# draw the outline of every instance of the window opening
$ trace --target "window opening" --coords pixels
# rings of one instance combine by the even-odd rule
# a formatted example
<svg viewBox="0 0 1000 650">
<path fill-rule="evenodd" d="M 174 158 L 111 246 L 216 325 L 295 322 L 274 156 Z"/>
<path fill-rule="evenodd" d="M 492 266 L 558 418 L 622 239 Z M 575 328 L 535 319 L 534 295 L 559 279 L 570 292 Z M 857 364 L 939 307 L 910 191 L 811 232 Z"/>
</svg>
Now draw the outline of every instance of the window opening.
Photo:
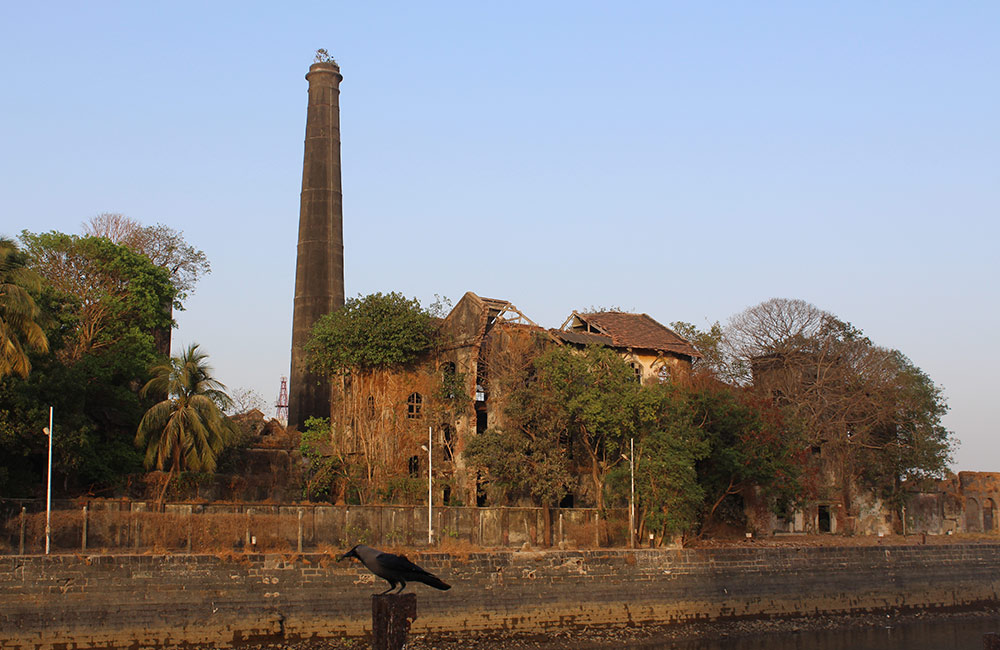
<svg viewBox="0 0 1000 650">
<path fill-rule="evenodd" d="M 476 503 L 477 507 L 485 507 L 487 504 L 487 496 L 483 478 L 481 473 L 477 473 L 476 482 Z"/>
<path fill-rule="evenodd" d="M 366 402 L 368 417 L 374 419 L 376 412 L 374 396 L 368 395 Z"/>
<path fill-rule="evenodd" d="M 416 392 L 409 394 L 407 401 L 407 419 L 421 419 L 422 398 L 420 394 Z"/>
<path fill-rule="evenodd" d="M 410 477 L 419 477 L 420 465 L 420 461 L 418 456 L 411 456 L 408 461 L 408 470 Z"/>
</svg>

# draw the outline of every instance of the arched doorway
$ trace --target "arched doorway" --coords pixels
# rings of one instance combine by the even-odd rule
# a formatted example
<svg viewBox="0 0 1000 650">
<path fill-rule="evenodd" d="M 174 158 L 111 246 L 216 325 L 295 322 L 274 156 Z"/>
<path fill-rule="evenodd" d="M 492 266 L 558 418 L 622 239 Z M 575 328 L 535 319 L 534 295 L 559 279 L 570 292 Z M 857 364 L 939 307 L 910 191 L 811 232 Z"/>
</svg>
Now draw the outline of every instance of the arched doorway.
<svg viewBox="0 0 1000 650">
<path fill-rule="evenodd" d="M 983 523 L 982 510 L 978 501 L 971 497 L 967 497 L 965 503 L 965 512 L 966 532 L 976 533 L 983 531 Z"/>
<path fill-rule="evenodd" d="M 983 505 L 983 532 L 990 533 L 995 530 L 996 520 L 995 515 L 996 513 L 994 500 L 987 498 Z"/>
</svg>

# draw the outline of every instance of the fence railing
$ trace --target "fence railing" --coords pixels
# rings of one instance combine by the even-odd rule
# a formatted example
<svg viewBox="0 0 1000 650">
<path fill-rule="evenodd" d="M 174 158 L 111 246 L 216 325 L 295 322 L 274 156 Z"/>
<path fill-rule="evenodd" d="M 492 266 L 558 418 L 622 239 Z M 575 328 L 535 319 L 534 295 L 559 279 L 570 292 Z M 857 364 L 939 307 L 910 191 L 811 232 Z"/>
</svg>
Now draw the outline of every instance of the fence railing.
<svg viewBox="0 0 1000 650">
<path fill-rule="evenodd" d="M 229 503 L 177 503 L 159 504 L 125 500 L 54 501 L 51 516 L 50 546 L 53 552 L 169 552 L 326 551 L 348 548 L 358 543 L 389 547 L 428 547 L 428 519 L 426 506 Z M 627 545 L 628 511 L 620 508 L 606 511 L 603 518 L 595 508 L 549 509 L 525 507 L 461 507 L 435 506 L 431 514 L 434 546 L 509 547 L 558 545 L 573 548 Z M 0 502 L 0 553 L 39 554 L 45 549 L 45 501 L 4 500 Z"/>
</svg>

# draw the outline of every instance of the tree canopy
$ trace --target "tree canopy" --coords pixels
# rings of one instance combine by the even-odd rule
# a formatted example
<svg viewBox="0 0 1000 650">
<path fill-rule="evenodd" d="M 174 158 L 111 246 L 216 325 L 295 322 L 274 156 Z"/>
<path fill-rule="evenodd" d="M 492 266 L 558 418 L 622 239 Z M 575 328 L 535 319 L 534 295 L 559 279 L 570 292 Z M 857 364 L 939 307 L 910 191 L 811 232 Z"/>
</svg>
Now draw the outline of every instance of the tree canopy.
<svg viewBox="0 0 1000 650">
<path fill-rule="evenodd" d="M 371 370 L 409 364 L 431 349 L 433 342 L 434 325 L 430 314 L 422 308 L 416 299 L 407 299 L 401 294 L 393 292 L 388 294 L 376 293 L 346 300 L 345 306 L 319 318 L 313 328 L 306 349 L 311 369 L 330 376 L 350 369 Z"/>
<path fill-rule="evenodd" d="M 163 310 L 163 304 L 172 301 L 176 293 L 166 270 L 156 266 L 146 257 L 102 237 L 83 237 L 56 232 L 36 234 L 24 231 L 21 237 L 30 259 L 31 268 L 43 278 L 46 288 L 56 294 L 49 299 L 51 304 L 59 303 L 57 317 L 63 320 L 64 328 L 72 329 L 72 336 L 66 337 L 59 353 L 72 363 L 90 351 L 108 347 L 131 331 L 148 332 L 173 326 L 171 316 Z"/>
<path fill-rule="evenodd" d="M 85 491 L 95 495 L 123 488 L 129 475 L 142 471 L 142 457 L 132 443 L 137 426 L 149 404 L 138 393 L 148 380 L 150 367 L 158 361 L 155 334 L 173 326 L 168 307 L 177 294 L 168 270 L 158 266 L 147 256 L 103 237 L 23 232 L 23 256 L 14 256 L 25 280 L 18 283 L 35 303 L 37 322 L 47 341 L 49 352 L 28 346 L 25 350 L 31 365 L 31 375 L 0 377 L 0 494 L 25 497 L 37 492 L 45 465 L 45 437 L 39 433 L 48 422 L 48 408 L 53 406 L 56 417 L 53 462 L 54 484 L 70 493 Z"/>
<path fill-rule="evenodd" d="M 116 244 L 120 244 L 137 253 L 144 255 L 155 265 L 167 271 L 175 291 L 173 307 L 177 309 L 183 309 L 182 301 L 190 294 L 201 277 L 211 272 L 211 266 L 204 252 L 189 244 L 183 237 L 183 233 L 165 225 L 143 226 L 140 222 L 118 213 L 102 213 L 84 223 L 84 235 L 105 238 Z"/>
<path fill-rule="evenodd" d="M 806 440 L 837 459 L 847 487 L 856 479 L 862 487 L 874 488 L 884 495 L 894 496 L 903 478 L 940 477 L 947 471 L 952 446 L 951 433 L 942 425 L 941 418 L 948 409 L 941 390 L 901 352 L 875 345 L 859 328 L 802 300 L 772 299 L 743 311 L 732 318 L 725 332 L 727 349 L 746 371 L 741 381 L 752 385 L 755 394 L 775 399 L 785 418 L 799 426 Z"/>
</svg>

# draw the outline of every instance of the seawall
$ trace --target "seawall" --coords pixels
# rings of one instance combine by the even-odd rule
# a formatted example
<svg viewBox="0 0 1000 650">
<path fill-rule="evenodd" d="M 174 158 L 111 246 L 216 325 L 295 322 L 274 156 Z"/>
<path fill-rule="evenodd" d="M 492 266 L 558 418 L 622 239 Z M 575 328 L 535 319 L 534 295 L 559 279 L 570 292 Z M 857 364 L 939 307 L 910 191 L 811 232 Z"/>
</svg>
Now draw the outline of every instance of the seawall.
<svg viewBox="0 0 1000 650">
<path fill-rule="evenodd" d="M 535 632 L 586 626 L 617 626 L 709 620 L 827 615 L 889 611 L 956 610 L 997 606 L 1000 587 L 1000 543 L 932 546 L 759 548 L 675 550 L 616 550 L 476 553 L 467 555 L 425 554 L 410 557 L 454 586 L 441 593 L 418 584 L 407 588 L 418 593 L 418 616 L 412 632 L 472 632 L 483 629 Z M 199 644 L 229 647 L 246 642 L 365 635 L 370 624 L 370 594 L 385 588 L 355 562 L 338 563 L 329 554 L 218 556 L 213 555 L 163 555 L 0 556 L 0 648 L 41 650 L 98 647 L 139 647 Z"/>
</svg>

